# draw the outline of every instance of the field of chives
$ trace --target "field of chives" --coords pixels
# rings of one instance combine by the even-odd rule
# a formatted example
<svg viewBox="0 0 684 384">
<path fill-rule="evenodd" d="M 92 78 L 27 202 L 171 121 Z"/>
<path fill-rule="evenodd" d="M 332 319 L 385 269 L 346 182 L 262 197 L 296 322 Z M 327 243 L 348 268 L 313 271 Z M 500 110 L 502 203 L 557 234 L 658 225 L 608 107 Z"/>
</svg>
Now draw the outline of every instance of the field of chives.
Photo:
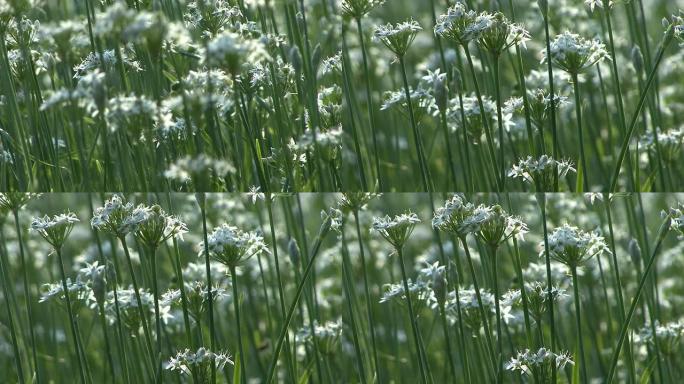
<svg viewBox="0 0 684 384">
<path fill-rule="evenodd" d="M 66 194 L 29 195 L 8 193 L 0 196 L 3 213 L 0 252 L 3 306 L 0 316 L 0 379 L 4 382 L 124 382 L 331 382 L 628 382 L 675 382 L 681 372 L 682 300 L 682 249 L 678 239 L 684 231 L 681 194 L 602 195 L 556 194 L 477 194 L 473 196 L 428 194 L 295 194 L 271 196 L 240 194 L 136 194 L 124 195 Z"/>
<path fill-rule="evenodd" d="M 0 383 L 183 383 L 204 384 L 299 383 L 424 384 L 447 383 L 679 383 L 684 372 L 681 339 L 684 334 L 684 255 L 684 172 L 680 166 L 684 157 L 684 0 L 0 0 Z"/>
<path fill-rule="evenodd" d="M 5 191 L 199 191 L 328 192 L 343 191 L 410 192 L 441 191 L 487 192 L 496 191 L 676 191 L 684 186 L 678 165 L 682 159 L 682 41 L 684 34 L 680 0 L 495 1 L 271 0 L 127 0 L 81 1 L 1 0 L 0 5 L 0 117 L 1 139 L 0 184 Z"/>
</svg>

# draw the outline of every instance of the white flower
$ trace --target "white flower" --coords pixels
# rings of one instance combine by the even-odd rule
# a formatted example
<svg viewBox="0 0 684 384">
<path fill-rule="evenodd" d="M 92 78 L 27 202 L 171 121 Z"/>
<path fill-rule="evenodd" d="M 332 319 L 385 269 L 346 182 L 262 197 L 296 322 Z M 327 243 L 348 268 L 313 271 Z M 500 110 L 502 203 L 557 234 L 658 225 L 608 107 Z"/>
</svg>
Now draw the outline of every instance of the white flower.
<svg viewBox="0 0 684 384">
<path fill-rule="evenodd" d="M 421 221 L 415 213 L 409 212 L 392 217 L 388 216 L 382 217 L 373 217 L 372 230 L 379 233 L 383 237 L 398 250 L 401 249 L 413 231 L 416 224 Z"/>
<path fill-rule="evenodd" d="M 208 236 L 206 245 L 204 242 L 200 243 L 200 250 L 199 254 L 203 255 L 207 252 L 216 260 L 229 267 L 234 267 L 245 262 L 254 255 L 265 252 L 269 253 L 268 249 L 263 240 L 262 236 L 252 232 L 245 232 L 233 226 L 224 224 L 219 227 L 215 228 Z"/>
<path fill-rule="evenodd" d="M 374 33 L 374 38 L 380 41 L 399 57 L 404 55 L 415 38 L 416 34 L 423 29 L 415 20 L 411 20 L 395 24 L 386 24 L 377 27 Z"/>
<path fill-rule="evenodd" d="M 604 59 L 610 60 L 610 56 L 606 50 L 604 44 L 597 40 L 588 40 L 581 37 L 568 31 L 565 31 L 554 39 L 551 43 L 550 54 L 544 49 L 542 63 L 550 59 L 552 63 L 571 74 L 577 74 L 589 68 Z"/>
</svg>

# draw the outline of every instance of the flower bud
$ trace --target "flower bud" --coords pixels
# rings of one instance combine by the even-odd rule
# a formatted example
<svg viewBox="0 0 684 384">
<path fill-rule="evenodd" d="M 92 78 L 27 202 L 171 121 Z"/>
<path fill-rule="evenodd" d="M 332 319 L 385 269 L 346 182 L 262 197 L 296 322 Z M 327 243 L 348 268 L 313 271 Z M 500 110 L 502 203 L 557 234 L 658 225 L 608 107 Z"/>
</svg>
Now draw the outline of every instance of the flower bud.
<svg viewBox="0 0 684 384">
<path fill-rule="evenodd" d="M 462 79 L 460 71 L 456 68 L 454 66 L 452 73 L 452 77 L 453 89 L 457 92 L 461 92 L 462 88 Z"/>
<path fill-rule="evenodd" d="M 537 3 L 540 10 L 544 18 L 547 18 L 548 12 L 548 0 L 537 0 Z"/>
<path fill-rule="evenodd" d="M 443 306 L 446 300 L 446 281 L 443 272 L 435 269 L 432 275 L 433 283 L 432 288 L 436 298 L 440 306 Z"/>
<path fill-rule="evenodd" d="M 447 97 L 447 88 L 444 80 L 438 76 L 434 80 L 433 85 L 433 89 L 435 100 L 440 112 L 444 112 L 446 111 L 448 95 Z"/>
<path fill-rule="evenodd" d="M 320 44 L 316 44 L 316 45 L 313 50 L 312 57 L 312 64 L 315 72 L 319 65 L 321 60 L 322 50 Z"/>
<path fill-rule="evenodd" d="M 294 44 L 290 49 L 289 54 L 289 58 L 291 63 L 297 74 L 301 73 L 302 67 L 302 59 L 301 54 L 298 47 Z"/>
<path fill-rule="evenodd" d="M 628 248 L 628 252 L 633 263 L 638 267 L 641 263 L 642 258 L 641 254 L 641 250 L 639 245 L 636 239 L 632 238 L 629 243 Z"/>
<path fill-rule="evenodd" d="M 297 265 L 299 264 L 300 256 L 300 250 L 296 241 L 294 238 L 291 238 L 288 244 L 288 251 L 290 259 L 293 265 Z"/>
<path fill-rule="evenodd" d="M 643 60 L 643 56 L 639 46 L 635 45 L 632 50 L 631 53 L 632 63 L 637 73 L 637 74 L 641 74 L 643 70 L 644 61 Z"/>
</svg>

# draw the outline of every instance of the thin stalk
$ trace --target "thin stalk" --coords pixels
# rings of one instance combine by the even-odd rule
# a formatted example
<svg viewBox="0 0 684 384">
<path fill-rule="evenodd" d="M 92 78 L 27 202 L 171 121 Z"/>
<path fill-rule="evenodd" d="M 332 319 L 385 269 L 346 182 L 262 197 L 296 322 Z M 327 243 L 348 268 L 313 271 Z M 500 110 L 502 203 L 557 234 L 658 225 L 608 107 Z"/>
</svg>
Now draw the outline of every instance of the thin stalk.
<svg viewBox="0 0 684 384">
<path fill-rule="evenodd" d="M 414 309 L 408 284 L 408 280 L 405 268 L 405 264 L 403 254 L 403 249 L 399 246 L 396 250 L 399 260 L 402 276 L 404 291 L 408 308 L 411 326 L 414 338 L 414 341 L 417 355 L 419 358 L 419 365 L 421 377 L 421 383 L 426 384 L 427 382 L 427 375 L 425 369 L 421 351 L 421 344 L 419 332 L 416 321 Z"/>
<path fill-rule="evenodd" d="M 113 359 L 111 352 L 111 345 L 108 334 L 107 329 L 107 324 L 105 312 L 104 302 L 98 302 L 98 306 L 100 323 L 104 337 L 107 357 L 108 363 L 110 370 L 109 374 L 110 374 L 111 379 L 115 381 L 116 375 L 115 371 L 115 367 Z M 105 376 L 106 379 L 106 373 Z"/>
<path fill-rule="evenodd" d="M 499 297 L 500 296 L 497 273 L 498 273 L 497 246 L 492 246 L 490 250 L 491 256 L 493 260 L 492 277 L 494 289 L 497 334 L 497 353 L 498 357 L 496 369 L 497 375 L 497 383 L 501 383 L 503 380 L 503 338 Z"/>
<path fill-rule="evenodd" d="M 559 159 L 559 145 L 557 132 L 556 111 L 556 107 L 555 102 L 550 102 L 549 108 L 550 106 L 549 120 L 551 121 L 552 135 L 552 154 L 554 159 Z M 545 34 L 546 52 L 551 52 L 550 33 L 549 29 L 548 10 L 543 8 L 541 11 L 543 17 Z M 551 61 L 552 60 L 547 60 L 547 67 L 549 88 L 550 96 L 553 100 L 555 94 L 554 89 L 553 67 Z M 558 176 L 557 172 L 554 172 L 554 190 L 558 190 Z M 555 380 L 555 367 L 552 367 L 554 382 Z"/>
<path fill-rule="evenodd" d="M 634 111 L 617 159 L 616 166 L 612 178 L 609 192 L 614 192 L 616 188 L 623 161 L 628 150 L 631 138 L 635 130 L 639 115 L 642 108 L 648 95 L 648 92 L 656 76 L 658 68 L 662 60 L 665 51 L 672 41 L 674 37 L 674 29 L 672 24 L 665 33 L 657 52 L 655 61 L 648 76 L 646 83 L 641 93 L 639 101 L 635 110 Z"/>
<path fill-rule="evenodd" d="M 655 264 L 655 261 L 662 243 L 669 230 L 671 223 L 670 217 L 666 217 L 660 227 L 657 236 L 655 245 L 650 258 L 641 276 L 638 287 L 629 309 L 627 316 L 623 322 L 617 344 L 613 352 L 609 373 L 605 382 L 609 384 L 612 383 L 614 377 L 622 346 L 623 345 L 629 331 L 629 326 L 636 309 L 638 305 L 639 299 L 649 276 L 649 273 Z"/>
<path fill-rule="evenodd" d="M 370 80 L 370 74 L 368 64 L 367 53 L 361 19 L 357 17 L 356 22 L 361 47 L 364 70 L 365 85 L 369 123 L 371 130 L 373 144 L 374 160 L 374 164 L 380 192 L 385 190 L 383 180 L 380 173 L 379 154 L 377 140 L 377 135 L 374 117 L 374 110 Z"/>
<path fill-rule="evenodd" d="M 72 337 L 74 344 L 76 358 L 78 362 L 79 372 L 80 379 L 82 383 L 86 383 L 84 368 L 81 359 L 81 355 L 79 349 L 79 342 L 77 334 L 74 315 L 68 288 L 67 281 L 61 249 L 60 247 L 54 250 L 57 254 L 59 263 L 63 291 L 66 303 Z M 84 355 L 82 359 L 86 359 Z"/>
<path fill-rule="evenodd" d="M 572 73 L 571 76 L 574 89 L 575 106 L 577 125 L 577 130 L 579 143 L 582 172 L 577 173 L 582 175 L 582 182 L 581 191 L 589 192 L 589 180 L 588 169 L 585 155 L 583 133 L 582 122 L 581 103 L 579 83 L 577 73 Z M 579 185 L 575 187 L 579 193 L 580 187 Z"/>
<path fill-rule="evenodd" d="M 240 314 L 240 309 L 239 296 L 237 288 L 237 278 L 236 269 L 235 265 L 229 266 L 231 276 L 233 295 L 233 303 L 236 320 L 239 357 L 241 383 L 246 383 L 245 358 L 243 347 Z"/>
<path fill-rule="evenodd" d="M 468 47 L 468 43 L 462 45 L 465 53 L 471 74 L 475 91 L 484 128 L 490 160 L 492 164 L 493 172 L 495 176 L 497 188 L 498 191 L 503 191 L 503 181 L 499 179 L 501 178 L 497 171 L 495 151 L 493 145 L 493 139 L 485 112 L 480 89 L 477 79 L 471 54 Z"/>
<path fill-rule="evenodd" d="M 362 384 L 366 384 L 367 380 L 363 362 L 363 355 L 360 344 L 355 316 L 355 309 L 353 303 L 353 285 L 351 281 L 351 263 L 349 259 L 348 250 L 346 244 L 346 238 L 344 229 L 342 229 L 341 233 L 343 245 L 342 256 L 342 272 L 343 286 L 346 298 L 345 303 L 346 301 L 351 326 L 353 343 L 355 350 L 355 357 L 358 368 L 360 380 Z"/>
<path fill-rule="evenodd" d="M 380 371 L 380 367 L 377 350 L 376 336 L 374 316 L 372 311 L 371 298 L 368 279 L 366 260 L 359 220 L 359 213 L 358 209 L 353 211 L 360 257 L 362 266 L 362 272 L 364 284 L 364 290 L 366 303 L 367 317 L 371 339 L 371 346 L 373 354 L 374 365 L 376 372 L 376 378 L 377 382 L 383 382 Z"/>
<path fill-rule="evenodd" d="M 213 298 L 212 281 L 211 277 L 210 258 L 209 252 L 205 252 L 205 267 L 207 282 L 208 296 L 208 311 L 210 335 L 210 343 L 212 351 L 216 351 L 216 335 L 214 323 Z M 204 244 L 208 244 L 208 236 L 206 212 L 205 201 L 206 203 L 206 197 L 204 193 L 196 193 L 196 199 L 200 208 L 202 218 L 203 238 Z M 216 383 L 216 365 L 212 360 L 211 375 L 211 383 Z"/>
<path fill-rule="evenodd" d="M 581 307 L 579 291 L 579 287 L 577 275 L 577 266 L 572 266 L 571 271 L 573 283 L 574 299 L 576 325 L 577 339 L 579 344 L 579 348 L 581 371 L 582 382 L 587 382 L 587 370 L 585 357 L 584 344 L 583 340 L 584 336 L 582 332 L 581 317 Z"/>
<path fill-rule="evenodd" d="M 7 314 L 14 356 L 15 365 L 16 365 L 18 379 L 21 384 L 25 383 L 23 367 L 22 368 L 21 355 L 19 350 L 18 339 L 15 330 L 13 316 L 10 304 L 10 291 L 9 280 L 7 277 L 4 250 L 3 253 L 0 257 L 0 276 L 2 280 L 3 291 Z"/>
<path fill-rule="evenodd" d="M 445 311 L 445 306 L 444 302 L 439 303 L 439 308 L 440 316 L 443 328 L 443 332 L 445 341 L 445 347 L 447 354 L 449 366 L 449 370 L 451 373 L 454 380 L 457 376 L 455 366 L 450 339 L 449 332 L 448 322 Z"/>
<path fill-rule="evenodd" d="M 479 311 L 484 324 L 485 336 L 487 344 L 486 346 L 488 354 L 490 367 L 495 368 L 494 365 L 496 360 L 494 355 L 491 331 L 488 318 L 485 312 L 480 292 L 480 290 L 472 260 L 465 236 L 460 236 L 459 238 L 463 246 L 468 264 L 470 273 L 478 304 Z"/>
<path fill-rule="evenodd" d="M 553 281 L 551 271 L 551 264 L 550 255 L 548 249 L 549 245 L 546 210 L 546 197 L 545 193 L 537 193 L 536 196 L 538 204 L 541 208 L 544 240 L 544 254 L 546 267 L 547 283 L 547 296 L 549 319 L 549 324 L 551 336 L 551 350 L 556 351 L 556 328 L 554 315 L 553 296 Z M 556 382 L 557 373 L 555 364 L 551 365 L 552 383 Z M 542 336 L 541 326 L 538 326 Z"/>
<path fill-rule="evenodd" d="M 504 157 L 504 135 L 503 118 L 501 102 L 500 77 L 499 55 L 494 55 L 493 60 L 493 70 L 495 85 L 495 90 L 497 110 L 497 118 L 499 141 L 499 163 L 501 174 L 500 176 L 502 191 L 505 186 L 506 176 L 506 165 Z M 534 140 L 531 136 L 529 140 Z"/>
<path fill-rule="evenodd" d="M 277 342 L 273 355 L 266 381 L 266 383 L 271 383 L 273 380 L 277 366 L 278 358 L 288 331 L 289 326 L 300 298 L 301 298 L 304 288 L 312 271 L 317 254 L 318 255 L 323 238 L 329 233 L 331 226 L 330 218 L 327 218 L 322 225 L 320 229 L 307 264 L 301 279 L 297 287 L 295 297 L 291 303 Z"/>
<path fill-rule="evenodd" d="M 154 360 L 153 356 L 154 356 L 148 322 L 144 309 L 139 291 L 139 286 L 135 274 L 130 254 L 124 234 L 119 239 L 123 248 L 127 262 L 133 285 L 137 306 L 144 332 L 147 350 L 150 357 Z"/>
<path fill-rule="evenodd" d="M 24 249 L 23 238 L 19 222 L 18 210 L 14 208 L 13 212 L 15 228 L 19 245 L 21 263 L 21 267 L 23 274 L 23 284 L 28 321 L 29 331 L 31 342 L 32 355 L 34 372 L 38 383 L 42 382 L 37 356 L 37 349 L 34 328 L 34 324 L 31 303 L 31 299 L 29 287 L 28 269 Z"/>
<path fill-rule="evenodd" d="M 159 297 L 157 275 L 157 271 L 156 248 L 151 248 L 150 252 L 152 267 L 153 291 L 154 298 L 155 312 L 156 338 L 157 355 L 156 357 L 158 361 L 157 368 L 157 383 L 161 384 L 163 372 L 162 363 L 162 353 L 161 330 L 161 320 L 159 306 Z"/>
<path fill-rule="evenodd" d="M 406 73 L 404 58 L 402 55 L 399 59 L 401 68 L 401 72 L 404 85 L 406 101 L 407 101 L 407 107 L 414 138 L 421 174 L 421 176 L 424 192 L 431 192 L 432 190 L 427 177 L 427 166 L 422 149 L 420 137 L 412 106 L 410 89 Z"/>
<path fill-rule="evenodd" d="M 280 270 L 280 264 L 277 246 L 277 242 L 274 224 L 272 204 L 272 197 L 269 192 L 265 197 L 265 204 L 267 208 L 270 232 L 275 264 L 275 268 L 278 288 L 279 302 L 280 314 L 281 318 L 285 319 L 285 303 L 282 278 Z M 293 379 L 296 371 L 292 362 L 290 342 L 289 335 L 286 335 L 285 344 L 286 342 L 286 359 L 289 371 Z"/>
</svg>

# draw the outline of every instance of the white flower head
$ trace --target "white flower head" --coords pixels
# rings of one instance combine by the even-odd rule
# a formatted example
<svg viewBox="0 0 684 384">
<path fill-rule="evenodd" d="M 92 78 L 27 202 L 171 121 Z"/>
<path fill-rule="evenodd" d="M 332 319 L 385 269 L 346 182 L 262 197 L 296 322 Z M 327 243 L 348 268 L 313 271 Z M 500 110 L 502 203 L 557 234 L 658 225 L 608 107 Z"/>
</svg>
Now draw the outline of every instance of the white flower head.
<svg viewBox="0 0 684 384">
<path fill-rule="evenodd" d="M 416 225 L 420 220 L 415 213 L 408 212 L 392 217 L 388 216 L 382 217 L 374 217 L 371 229 L 378 233 L 398 250 L 402 248 L 414 230 Z"/>
</svg>

